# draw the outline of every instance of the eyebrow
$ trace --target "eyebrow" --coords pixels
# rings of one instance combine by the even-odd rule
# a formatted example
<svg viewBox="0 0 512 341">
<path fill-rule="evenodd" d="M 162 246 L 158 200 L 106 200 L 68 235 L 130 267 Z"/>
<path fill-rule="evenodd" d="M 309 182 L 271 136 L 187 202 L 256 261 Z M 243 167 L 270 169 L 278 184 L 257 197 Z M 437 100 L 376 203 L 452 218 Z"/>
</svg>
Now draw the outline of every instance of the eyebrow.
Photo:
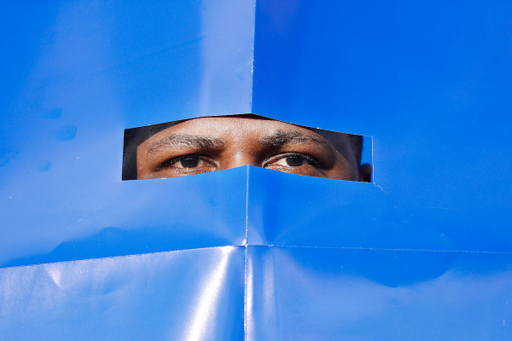
<svg viewBox="0 0 512 341">
<path fill-rule="evenodd" d="M 271 135 L 265 137 L 258 142 L 268 148 L 278 148 L 288 144 L 296 144 L 308 142 L 321 145 L 324 147 L 330 147 L 330 143 L 323 138 L 319 138 L 315 136 L 297 131 L 285 132 L 281 131 L 277 131 Z"/>
<path fill-rule="evenodd" d="M 172 148 L 181 146 L 185 146 L 194 148 L 199 149 L 219 149 L 223 148 L 225 144 L 224 140 L 219 138 L 202 136 L 176 133 L 173 133 L 158 141 L 153 142 L 150 146 L 148 150 L 148 157 L 155 153 L 159 152 L 166 149 L 170 147 Z"/>
</svg>

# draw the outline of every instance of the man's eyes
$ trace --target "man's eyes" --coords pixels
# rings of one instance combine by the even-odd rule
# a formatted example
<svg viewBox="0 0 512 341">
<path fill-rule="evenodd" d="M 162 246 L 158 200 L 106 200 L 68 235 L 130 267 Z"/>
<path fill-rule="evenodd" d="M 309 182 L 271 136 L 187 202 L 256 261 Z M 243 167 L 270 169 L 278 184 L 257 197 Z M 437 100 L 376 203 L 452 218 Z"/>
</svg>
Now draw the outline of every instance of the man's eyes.
<svg viewBox="0 0 512 341">
<path fill-rule="evenodd" d="M 217 159 L 201 154 L 190 154 L 171 158 L 161 163 L 157 168 L 157 172 L 163 172 L 168 176 L 179 176 L 197 174 L 215 171 L 219 169 L 223 169 L 222 164 L 222 159 Z M 269 157 L 261 164 L 253 164 L 253 165 L 286 172 L 301 173 L 305 172 L 309 173 L 314 169 L 318 169 L 322 168 L 320 162 L 315 158 L 307 154 L 295 153 L 284 153 Z"/>
</svg>

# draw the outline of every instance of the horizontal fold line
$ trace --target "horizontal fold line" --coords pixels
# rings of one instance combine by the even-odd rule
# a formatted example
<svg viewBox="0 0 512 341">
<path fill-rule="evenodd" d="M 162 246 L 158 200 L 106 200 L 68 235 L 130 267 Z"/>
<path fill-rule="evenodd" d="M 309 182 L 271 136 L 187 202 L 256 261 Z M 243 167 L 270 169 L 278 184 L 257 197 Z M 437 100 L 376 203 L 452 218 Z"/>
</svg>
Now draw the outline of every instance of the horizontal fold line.
<svg viewBox="0 0 512 341">
<path fill-rule="evenodd" d="M 164 251 L 160 251 L 140 253 L 136 253 L 125 255 L 112 256 L 104 257 L 94 257 L 78 259 L 52 262 L 46 262 L 18 265 L 0 267 L 0 271 L 3 269 L 16 268 L 34 266 L 42 265 L 47 264 L 55 264 L 76 262 L 85 261 L 106 259 L 110 259 L 123 258 L 135 256 L 140 256 L 157 254 L 172 253 L 191 251 L 203 250 L 220 248 L 233 247 L 245 247 L 245 245 L 224 245 L 220 246 L 215 246 L 198 248 L 186 249 L 180 249 Z"/>
<path fill-rule="evenodd" d="M 107 259 L 121 258 L 146 255 L 183 252 L 231 247 L 239 247 L 243 248 L 248 247 L 283 248 L 284 249 L 288 248 L 293 249 L 314 249 L 337 250 L 356 250 L 379 251 L 393 251 L 416 252 L 448 253 L 475 254 L 485 254 L 508 255 L 512 255 L 512 252 L 494 251 L 480 251 L 458 250 L 446 250 L 424 249 L 388 248 L 355 247 L 340 247 L 318 246 L 285 245 L 278 244 L 272 245 L 249 245 L 241 244 L 239 245 L 228 245 L 207 247 L 187 249 L 179 249 L 175 250 L 141 253 L 137 253 L 126 255 L 103 257 L 95 257 L 71 260 L 52 262 L 47 262 L 10 266 L 0 267 L 0 270 L 4 269 L 24 267 L 35 266 L 47 264 L 54 264 L 75 262 L 92 260 Z"/>
<path fill-rule="evenodd" d="M 457 253 L 468 253 L 497 254 L 512 255 L 512 252 L 496 251 L 479 251 L 461 250 L 423 249 L 392 248 L 383 248 L 361 247 L 353 247 L 321 246 L 311 246 L 293 245 L 289 245 L 273 244 L 271 245 L 248 245 L 251 246 L 268 247 L 291 248 L 298 248 L 321 249 L 329 249 L 352 250 L 363 250 L 386 251 L 397 251 L 420 252 L 434 252 Z"/>
</svg>

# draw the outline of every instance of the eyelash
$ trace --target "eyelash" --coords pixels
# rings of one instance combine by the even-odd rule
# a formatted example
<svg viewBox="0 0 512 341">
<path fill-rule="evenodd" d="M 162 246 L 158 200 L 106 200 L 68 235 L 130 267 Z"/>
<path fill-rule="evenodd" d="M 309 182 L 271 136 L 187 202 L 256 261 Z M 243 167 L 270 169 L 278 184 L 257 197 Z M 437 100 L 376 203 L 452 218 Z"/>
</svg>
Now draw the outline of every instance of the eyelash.
<svg viewBox="0 0 512 341">
<path fill-rule="evenodd" d="M 275 161 L 283 159 L 283 158 L 295 156 L 303 158 L 316 167 L 321 168 L 322 166 L 321 162 L 318 159 L 307 154 L 297 153 L 286 153 L 282 154 L 279 154 L 271 158 L 270 161 Z M 268 165 L 268 162 L 263 165 Z"/>
<path fill-rule="evenodd" d="M 176 163 L 188 158 L 196 157 L 203 160 L 210 162 L 213 162 L 210 160 L 205 155 L 199 154 L 187 154 L 180 156 L 176 157 L 166 160 L 163 162 L 158 166 L 158 170 L 161 170 L 171 166 Z"/>
</svg>

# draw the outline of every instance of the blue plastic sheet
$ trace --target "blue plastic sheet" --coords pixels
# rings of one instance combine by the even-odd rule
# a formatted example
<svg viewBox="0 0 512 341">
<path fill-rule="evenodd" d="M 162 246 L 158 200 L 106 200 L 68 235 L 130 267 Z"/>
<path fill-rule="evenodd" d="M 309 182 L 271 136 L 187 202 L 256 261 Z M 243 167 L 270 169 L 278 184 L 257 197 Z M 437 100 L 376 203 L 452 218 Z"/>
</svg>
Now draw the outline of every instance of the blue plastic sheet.
<svg viewBox="0 0 512 341">
<path fill-rule="evenodd" d="M 9 2 L 1 13 L 2 38 L 0 104 L 0 340 L 340 340 L 454 340 L 510 340 L 512 317 L 512 238 L 510 213 L 512 200 L 510 119 L 512 73 L 511 4 L 501 1 L 470 3 L 461 1 L 413 3 L 402 1 L 353 3 L 309 0 L 133 1 L 60 0 L 41 3 Z M 374 167 L 374 183 L 349 182 L 292 175 L 249 166 L 183 178 L 121 181 L 124 129 L 195 117 L 251 113 L 296 124 L 367 136 Z"/>
<path fill-rule="evenodd" d="M 0 269 L 0 305 L 1 309 L 0 338 L 4 340 L 89 340 L 98 338 L 113 340 L 139 340 L 143 338 L 158 340 L 231 340 L 244 339 L 244 248 L 225 247 L 188 251 L 155 253 L 122 257 L 96 259 Z"/>
</svg>

